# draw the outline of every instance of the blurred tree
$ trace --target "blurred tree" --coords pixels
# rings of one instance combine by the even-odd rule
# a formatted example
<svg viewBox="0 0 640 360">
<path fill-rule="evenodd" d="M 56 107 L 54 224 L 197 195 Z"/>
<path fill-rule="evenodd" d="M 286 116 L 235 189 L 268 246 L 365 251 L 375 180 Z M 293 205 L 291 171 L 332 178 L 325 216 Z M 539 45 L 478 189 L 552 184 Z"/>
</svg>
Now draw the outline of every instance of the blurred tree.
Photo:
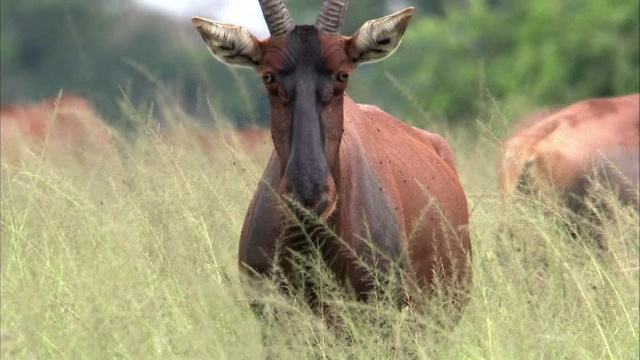
<svg viewBox="0 0 640 360">
<path fill-rule="evenodd" d="M 123 90 L 131 103 L 148 109 L 152 102 L 162 106 L 177 101 L 192 115 L 202 118 L 211 118 L 211 111 L 205 95 L 212 95 L 214 106 L 225 102 L 225 107 L 240 123 L 249 124 L 258 121 L 256 114 L 259 105 L 246 102 L 258 88 L 234 92 L 248 96 L 224 97 L 220 95 L 242 86 L 239 82 L 250 74 L 238 74 L 225 68 L 210 67 L 210 56 L 186 17 L 181 23 L 158 14 L 142 12 L 127 0 L 95 2 L 65 0 L 45 2 L 15 1 L 2 1 L 2 64 L 0 76 L 0 99 L 2 103 L 35 100 L 56 95 L 61 90 L 79 93 L 93 100 L 110 122 L 126 128 L 130 119 L 123 114 L 118 104 Z"/>
<path fill-rule="evenodd" d="M 358 89 L 364 93 L 373 91 L 387 95 L 378 97 L 381 106 L 404 118 L 415 115 L 417 109 L 453 121 L 467 121 L 483 114 L 491 97 L 504 105 L 509 117 L 509 107 L 519 107 L 525 111 L 540 106 L 564 104 L 591 97 L 606 96 L 637 92 L 640 86 L 639 61 L 639 2 L 622 0 L 574 0 L 570 1 L 542 0 L 535 2 L 521 0 L 503 3 L 486 0 L 471 0 L 463 7 L 452 5 L 446 8 L 447 17 L 416 16 L 406 32 L 404 41 L 397 54 L 374 66 L 378 69 L 359 79 Z M 412 119 L 416 124 L 424 125 L 424 119 Z"/>
<path fill-rule="evenodd" d="M 360 67 L 348 90 L 357 101 L 374 103 L 397 116 L 422 126 L 426 124 L 424 117 L 461 121 L 484 116 L 489 102 L 495 99 L 509 115 L 512 108 L 524 111 L 540 106 L 568 103 L 589 97 L 638 92 L 640 85 L 638 0 L 542 0 L 535 2 L 520 0 L 461 0 L 446 3 L 441 0 L 351 1 L 342 34 L 352 34 L 367 20 L 383 16 L 406 6 L 417 6 L 417 11 L 396 54 L 378 64 Z M 3 0 L 0 4 L 0 101 L 5 102 L 34 100 L 54 95 L 61 89 L 82 94 L 93 100 L 110 121 L 126 127 L 129 120 L 118 106 L 122 90 L 134 105 L 146 110 L 154 103 L 156 109 L 164 109 L 176 101 L 190 114 L 207 121 L 224 109 L 224 114 L 240 125 L 266 124 L 268 107 L 262 86 L 253 71 L 228 68 L 213 60 L 187 18 L 173 19 L 140 11 L 128 0 L 89 2 L 82 0 Z M 314 23 L 322 1 L 306 2 L 288 0 L 287 5 L 298 23 Z M 212 6 L 222 6 L 225 0 L 212 0 Z"/>
</svg>

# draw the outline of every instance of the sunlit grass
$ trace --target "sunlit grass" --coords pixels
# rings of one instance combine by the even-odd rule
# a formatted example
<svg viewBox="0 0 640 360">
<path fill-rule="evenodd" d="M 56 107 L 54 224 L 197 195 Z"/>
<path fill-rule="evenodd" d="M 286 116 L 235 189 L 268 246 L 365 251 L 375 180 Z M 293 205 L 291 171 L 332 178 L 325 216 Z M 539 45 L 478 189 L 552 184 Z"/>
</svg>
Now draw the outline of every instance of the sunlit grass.
<svg viewBox="0 0 640 360">
<path fill-rule="evenodd" d="M 92 168 L 72 162 L 39 161 L 37 157 L 21 163 L 2 164 L 1 310 L 2 356 L 8 358 L 132 358 L 194 358 L 237 359 L 276 358 L 377 359 L 381 358 L 456 359 L 552 359 L 637 358 L 639 349 L 639 233 L 637 212 L 614 203 L 613 213 L 603 225 L 609 252 L 603 253 L 584 239 L 572 239 L 561 212 L 553 212 L 554 206 L 541 200 L 522 198 L 504 212 L 495 182 L 498 135 L 471 136 L 470 130 L 449 130 L 446 135 L 456 154 L 458 170 L 469 199 L 474 272 L 471 298 L 457 326 L 445 331 L 431 317 L 410 311 L 398 311 L 379 304 L 360 304 L 336 297 L 333 306 L 349 336 L 329 327 L 302 304 L 299 297 L 287 298 L 271 288 L 247 292 L 240 283 L 237 259 L 237 244 L 244 215 L 264 165 L 264 159 L 251 160 L 236 145 L 223 146 L 214 154 L 166 144 L 148 128 L 134 145 L 123 147 L 123 166 Z M 259 320 L 249 306 L 253 296 L 274 311 Z"/>
</svg>

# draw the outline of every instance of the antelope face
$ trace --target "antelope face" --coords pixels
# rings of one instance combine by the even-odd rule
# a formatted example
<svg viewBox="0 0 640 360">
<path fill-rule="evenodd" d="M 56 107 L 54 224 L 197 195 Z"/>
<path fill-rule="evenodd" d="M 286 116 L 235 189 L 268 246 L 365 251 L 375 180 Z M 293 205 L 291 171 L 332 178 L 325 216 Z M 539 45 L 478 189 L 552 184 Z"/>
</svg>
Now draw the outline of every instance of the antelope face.
<svg viewBox="0 0 640 360">
<path fill-rule="evenodd" d="M 339 34 L 348 1 L 329 0 L 325 2 L 315 24 L 295 26 L 281 0 L 259 1 L 272 37 L 264 40 L 259 40 L 242 27 L 196 17 L 191 20 L 215 58 L 228 65 L 253 67 L 260 75 L 269 96 L 272 139 L 281 165 L 281 179 L 278 191 L 282 195 L 289 196 L 325 220 L 335 211 L 337 201 L 335 180 L 339 171 L 339 149 L 342 138 L 344 118 L 343 105 L 344 94 L 351 73 L 360 64 L 377 61 L 389 56 L 399 45 L 413 12 L 411 7 L 380 19 L 368 21 L 352 36 L 343 36 Z"/>
</svg>

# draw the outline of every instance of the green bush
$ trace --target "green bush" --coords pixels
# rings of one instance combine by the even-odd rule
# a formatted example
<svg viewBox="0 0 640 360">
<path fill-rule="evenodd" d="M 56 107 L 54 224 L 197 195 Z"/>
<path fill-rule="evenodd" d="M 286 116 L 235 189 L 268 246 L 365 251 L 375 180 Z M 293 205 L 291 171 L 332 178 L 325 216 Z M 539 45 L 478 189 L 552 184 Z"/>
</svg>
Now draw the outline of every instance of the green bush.
<svg viewBox="0 0 640 360">
<path fill-rule="evenodd" d="M 446 17 L 436 18 L 417 16 L 407 31 L 403 45 L 396 55 L 388 60 L 382 71 L 373 73 L 361 88 L 387 89 L 388 95 L 377 97 L 383 106 L 405 119 L 415 113 L 415 106 L 407 107 L 407 99 L 411 97 L 420 110 L 454 121 L 466 121 L 485 114 L 489 97 L 500 101 L 507 116 L 511 108 L 530 109 L 541 106 L 565 104 L 591 97 L 608 96 L 637 92 L 639 88 L 639 31 L 638 18 L 639 6 L 637 1 L 614 1 L 594 0 L 566 1 L 546 0 L 535 2 L 521 1 L 490 7 L 487 0 L 474 0 L 466 7 L 449 7 Z M 396 87 L 389 83 L 390 76 L 402 84 Z M 420 120 L 411 120 L 422 125 Z"/>
<path fill-rule="evenodd" d="M 451 4 L 435 17 L 425 15 L 427 6 L 423 2 L 407 1 L 417 7 L 416 15 L 406 33 L 404 42 L 396 54 L 381 63 L 364 66 L 354 78 L 348 92 L 358 101 L 375 104 L 404 120 L 425 127 L 428 119 L 464 124 L 473 119 L 485 119 L 496 111 L 508 122 L 537 107 L 566 104 L 590 97 L 617 95 L 639 91 L 639 2 L 626 0 L 558 0 L 526 1 L 470 0 Z M 116 101 L 124 92 L 134 103 L 144 107 L 176 100 L 190 115 L 208 121 L 213 114 L 223 113 L 239 125 L 268 122 L 268 103 L 260 81 L 251 69 L 231 69 L 213 60 L 187 18 L 171 18 L 143 12 L 127 0 L 112 0 L 100 3 L 62 0 L 44 2 L 8 0 L 2 3 L 0 98 L 3 103 L 39 99 L 57 94 L 59 90 L 78 92 L 92 99 L 110 122 L 122 126 L 129 124 Z M 353 2 L 346 17 L 343 33 L 351 35 L 365 20 L 390 12 L 380 4 Z M 305 5 L 291 4 L 291 14 L 302 22 L 314 21 L 320 3 L 312 2 Z"/>
</svg>

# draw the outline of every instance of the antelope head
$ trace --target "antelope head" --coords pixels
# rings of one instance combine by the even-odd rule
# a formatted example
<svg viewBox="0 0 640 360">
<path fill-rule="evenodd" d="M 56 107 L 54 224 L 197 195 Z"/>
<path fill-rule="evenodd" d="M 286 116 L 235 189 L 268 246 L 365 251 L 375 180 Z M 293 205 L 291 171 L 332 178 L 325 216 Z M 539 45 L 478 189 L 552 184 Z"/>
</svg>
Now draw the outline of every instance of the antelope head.
<svg viewBox="0 0 640 360">
<path fill-rule="evenodd" d="M 327 218 L 334 212 L 337 203 L 336 186 L 339 168 L 339 149 L 342 138 L 344 118 L 343 108 L 344 94 L 352 71 L 361 64 L 382 60 L 392 54 L 399 45 L 413 13 L 412 7 L 382 18 L 368 21 L 353 36 L 341 36 L 340 32 L 347 6 L 348 0 L 325 0 L 320 13 L 314 25 L 296 25 L 281 0 L 259 0 L 271 37 L 260 41 L 243 27 L 197 17 L 191 21 L 205 42 L 211 54 L 220 61 L 228 65 L 252 67 L 260 74 L 269 98 L 271 131 L 275 149 L 281 165 L 279 192 L 294 199 L 323 219 Z"/>
</svg>

